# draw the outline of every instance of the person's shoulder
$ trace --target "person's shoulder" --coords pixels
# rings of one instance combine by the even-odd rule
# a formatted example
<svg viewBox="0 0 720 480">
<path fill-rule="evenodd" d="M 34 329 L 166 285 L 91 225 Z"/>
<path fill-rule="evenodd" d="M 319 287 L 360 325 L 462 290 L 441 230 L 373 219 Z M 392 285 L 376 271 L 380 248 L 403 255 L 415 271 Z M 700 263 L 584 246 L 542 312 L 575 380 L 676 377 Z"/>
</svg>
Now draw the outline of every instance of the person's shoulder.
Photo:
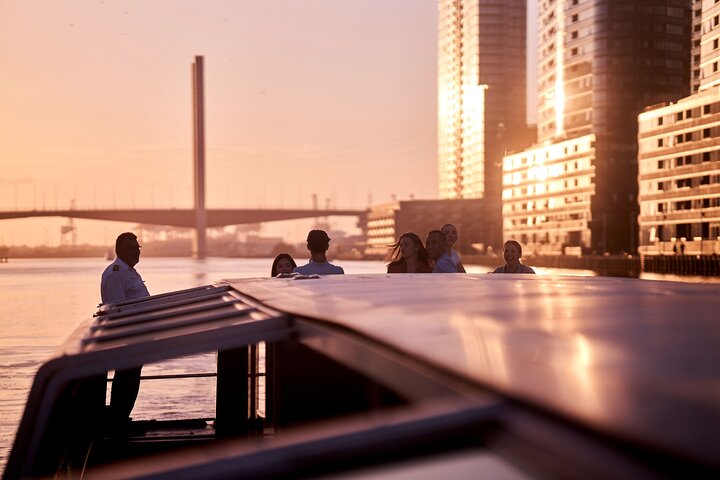
<svg viewBox="0 0 720 480">
<path fill-rule="evenodd" d="M 129 268 L 125 264 L 117 259 L 107 266 L 103 272 L 103 275 L 109 275 L 114 273 L 118 273 L 128 269 Z"/>
<path fill-rule="evenodd" d="M 449 253 L 446 252 L 441 255 L 442 256 L 438 259 L 438 263 L 451 264 L 455 267 L 455 263 L 452 257 Z"/>
<path fill-rule="evenodd" d="M 343 274 L 344 274 L 344 270 L 342 267 L 332 264 L 328 262 L 328 266 L 332 272 L 332 273 Z"/>
<path fill-rule="evenodd" d="M 451 250 L 450 255 L 451 258 L 454 263 L 458 264 L 461 260 L 460 254 L 456 251 L 455 250 Z"/>
<path fill-rule="evenodd" d="M 433 273 L 458 273 L 457 268 L 455 264 L 452 260 L 449 254 L 445 251 L 437 260 L 435 266 L 433 269 Z"/>
<path fill-rule="evenodd" d="M 305 264 L 300 266 L 298 266 L 293 269 L 293 273 L 294 272 L 302 274 L 306 274 L 308 273 L 307 271 L 309 267 L 310 269 L 310 264 L 308 263 Z"/>
<path fill-rule="evenodd" d="M 499 266 L 490 273 L 504 273 L 504 266 Z"/>
<path fill-rule="evenodd" d="M 522 264 L 521 265 L 522 269 L 522 273 L 534 274 L 536 273 L 532 267 Z"/>
<path fill-rule="evenodd" d="M 405 273 L 406 269 L 404 262 L 405 261 L 399 260 L 388 264 L 387 269 L 387 273 Z"/>
</svg>

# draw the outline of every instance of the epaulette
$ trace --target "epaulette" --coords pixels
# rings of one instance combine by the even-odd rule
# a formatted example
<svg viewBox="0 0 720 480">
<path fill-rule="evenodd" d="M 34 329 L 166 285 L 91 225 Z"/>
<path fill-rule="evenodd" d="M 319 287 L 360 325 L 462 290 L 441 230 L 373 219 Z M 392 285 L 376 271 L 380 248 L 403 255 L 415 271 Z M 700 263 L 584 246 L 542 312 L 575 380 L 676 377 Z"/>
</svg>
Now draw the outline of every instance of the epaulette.
<svg viewBox="0 0 720 480">
<path fill-rule="evenodd" d="M 114 264 L 113 267 L 112 271 L 115 272 L 121 271 L 120 270 L 120 266 L 116 264 Z"/>
</svg>

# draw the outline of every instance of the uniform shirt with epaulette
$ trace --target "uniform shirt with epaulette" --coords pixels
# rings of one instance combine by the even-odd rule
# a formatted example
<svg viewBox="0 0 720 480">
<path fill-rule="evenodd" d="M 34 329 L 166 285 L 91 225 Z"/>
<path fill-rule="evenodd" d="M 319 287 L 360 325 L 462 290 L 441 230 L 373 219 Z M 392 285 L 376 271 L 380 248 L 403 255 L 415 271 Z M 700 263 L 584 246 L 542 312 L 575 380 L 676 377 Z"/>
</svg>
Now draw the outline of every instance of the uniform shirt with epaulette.
<svg viewBox="0 0 720 480">
<path fill-rule="evenodd" d="M 102 303 L 116 303 L 121 301 L 149 296 L 149 293 L 139 273 L 133 268 L 129 266 L 122 260 L 118 258 L 103 271 L 101 282 L 101 297 Z"/>
</svg>

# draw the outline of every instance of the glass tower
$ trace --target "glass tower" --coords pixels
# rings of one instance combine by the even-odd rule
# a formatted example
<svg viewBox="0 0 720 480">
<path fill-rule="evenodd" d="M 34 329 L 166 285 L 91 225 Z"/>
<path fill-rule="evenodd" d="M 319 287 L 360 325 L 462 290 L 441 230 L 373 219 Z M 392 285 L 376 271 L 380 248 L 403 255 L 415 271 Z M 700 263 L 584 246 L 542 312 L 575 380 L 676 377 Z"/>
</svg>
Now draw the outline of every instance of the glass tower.
<svg viewBox="0 0 720 480">
<path fill-rule="evenodd" d="M 440 197 L 446 199 L 486 199 L 488 229 L 494 231 L 499 242 L 501 230 L 501 163 L 505 150 L 522 147 L 521 143 L 527 136 L 525 117 L 526 53 L 526 0 L 439 0 L 438 79 L 438 133 L 439 187 Z"/>
</svg>

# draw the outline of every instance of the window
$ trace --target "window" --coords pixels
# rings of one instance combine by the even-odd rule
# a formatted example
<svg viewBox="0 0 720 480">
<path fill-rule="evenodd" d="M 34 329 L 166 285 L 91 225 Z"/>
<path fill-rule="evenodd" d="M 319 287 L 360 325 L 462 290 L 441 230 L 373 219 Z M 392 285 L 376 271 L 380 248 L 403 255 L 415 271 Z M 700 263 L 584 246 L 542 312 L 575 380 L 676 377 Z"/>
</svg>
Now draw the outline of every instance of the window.
<svg viewBox="0 0 720 480">
<path fill-rule="evenodd" d="M 663 117 L 659 117 L 657 120 L 657 124 L 658 126 L 662 126 L 663 124 Z"/>
<path fill-rule="evenodd" d="M 664 167 L 664 160 L 659 160 L 657 163 L 657 168 L 659 169 L 663 169 Z"/>
<path fill-rule="evenodd" d="M 714 62 L 712 65 L 712 70 L 713 72 L 717 72 L 718 70 L 718 62 Z"/>
<path fill-rule="evenodd" d="M 659 147 L 663 147 L 663 138 L 659 138 L 657 141 L 657 146 Z"/>
<path fill-rule="evenodd" d="M 579 18 L 578 14 L 573 14 L 571 17 L 571 22 L 577 22 Z"/>
<path fill-rule="evenodd" d="M 713 49 L 717 49 L 719 46 L 719 39 L 717 38 L 713 40 Z"/>
<path fill-rule="evenodd" d="M 685 134 L 685 141 L 691 141 L 692 139 L 692 133 L 690 132 L 686 133 Z"/>
<path fill-rule="evenodd" d="M 709 105 L 704 105 L 703 108 L 703 114 L 710 114 L 711 112 L 711 106 Z"/>
<path fill-rule="evenodd" d="M 703 152 L 702 157 L 702 161 L 705 162 L 710 161 L 711 157 L 711 156 L 710 152 Z"/>
<path fill-rule="evenodd" d="M 676 116 L 676 120 L 678 121 L 682 121 L 683 119 L 683 113 L 681 112 L 677 112 Z"/>
<path fill-rule="evenodd" d="M 576 29 L 576 31 L 571 32 L 571 39 L 577 39 L 579 35 L 579 33 Z"/>
<path fill-rule="evenodd" d="M 711 129 L 709 128 L 705 128 L 703 131 L 703 138 L 710 138 L 711 134 Z"/>
</svg>

